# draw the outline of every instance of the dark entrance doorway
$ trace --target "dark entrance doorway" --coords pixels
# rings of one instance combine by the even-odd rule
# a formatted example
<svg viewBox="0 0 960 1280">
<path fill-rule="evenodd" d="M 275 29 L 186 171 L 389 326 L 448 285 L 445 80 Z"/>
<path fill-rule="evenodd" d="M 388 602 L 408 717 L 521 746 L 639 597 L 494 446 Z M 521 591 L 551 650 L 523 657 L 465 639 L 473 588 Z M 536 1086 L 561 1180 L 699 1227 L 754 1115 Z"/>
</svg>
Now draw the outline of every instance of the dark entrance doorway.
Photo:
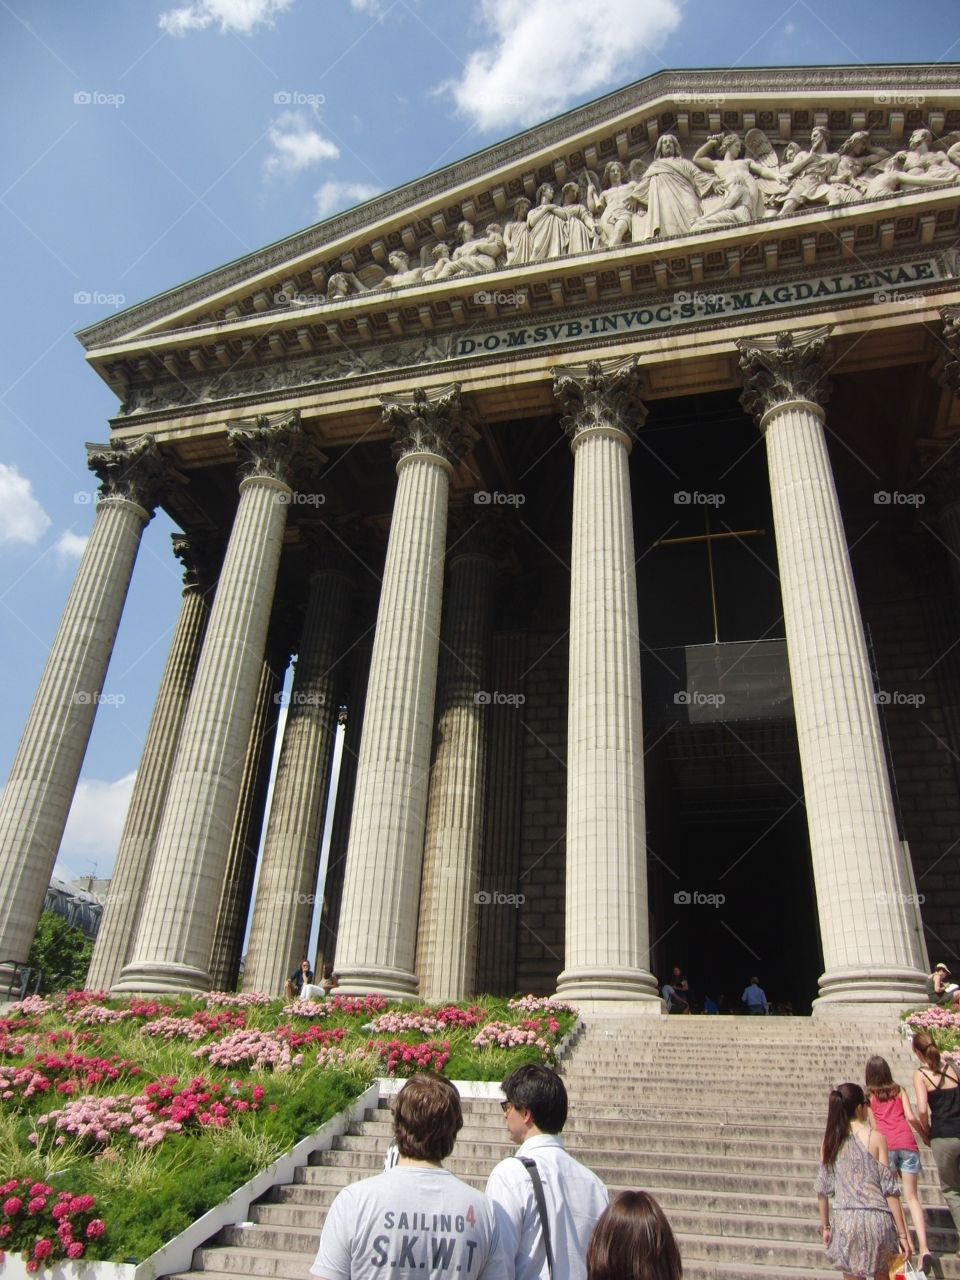
<svg viewBox="0 0 960 1280">
<path fill-rule="evenodd" d="M 683 966 L 700 1007 L 706 994 L 736 1010 L 743 987 L 757 974 L 773 1004 L 808 1013 L 822 968 L 763 444 L 731 393 L 654 404 L 632 460 L 640 634 L 642 648 L 652 965 L 662 983 L 674 963 Z"/>
</svg>

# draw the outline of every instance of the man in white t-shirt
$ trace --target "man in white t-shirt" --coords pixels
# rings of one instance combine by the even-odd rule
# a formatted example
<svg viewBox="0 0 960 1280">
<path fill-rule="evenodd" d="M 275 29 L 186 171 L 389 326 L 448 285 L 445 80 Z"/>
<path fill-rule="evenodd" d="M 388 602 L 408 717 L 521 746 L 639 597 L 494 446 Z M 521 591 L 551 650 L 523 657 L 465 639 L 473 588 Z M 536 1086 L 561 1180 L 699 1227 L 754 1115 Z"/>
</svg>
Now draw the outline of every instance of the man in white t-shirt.
<svg viewBox="0 0 960 1280">
<path fill-rule="evenodd" d="M 411 1076 L 394 1101 L 394 1134 L 399 1155 L 397 1164 L 382 1174 L 344 1187 L 336 1196 L 326 1216 L 311 1275 L 328 1280 L 398 1280 L 407 1275 L 425 1280 L 508 1280 L 508 1267 L 493 1206 L 487 1197 L 442 1168 L 441 1161 L 450 1154 L 463 1123 L 459 1094 L 453 1084 L 440 1076 Z"/>
<path fill-rule="evenodd" d="M 596 1222 L 608 1204 L 608 1192 L 598 1176 L 567 1154 L 558 1136 L 567 1118 L 567 1092 L 559 1075 L 548 1067 L 530 1064 L 518 1068 L 503 1082 L 505 1125 L 512 1140 L 519 1145 L 516 1155 L 500 1162 L 490 1174 L 485 1193 L 493 1200 L 511 1276 L 519 1280 L 561 1280 L 585 1280 L 587 1247 Z M 541 1209 L 537 1201 L 536 1176 L 540 1181 L 553 1267 L 549 1264 Z"/>
</svg>

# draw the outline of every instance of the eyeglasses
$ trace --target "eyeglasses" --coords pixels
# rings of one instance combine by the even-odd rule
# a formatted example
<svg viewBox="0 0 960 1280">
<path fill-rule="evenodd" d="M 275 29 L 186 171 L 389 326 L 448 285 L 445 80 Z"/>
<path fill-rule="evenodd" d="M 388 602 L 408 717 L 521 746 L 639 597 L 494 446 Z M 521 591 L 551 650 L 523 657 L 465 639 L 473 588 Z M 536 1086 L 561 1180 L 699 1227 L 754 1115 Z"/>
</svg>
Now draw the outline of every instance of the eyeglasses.
<svg viewBox="0 0 960 1280">
<path fill-rule="evenodd" d="M 503 1113 L 507 1112 L 508 1108 L 512 1107 L 513 1105 L 509 1100 L 505 1100 L 500 1102 L 501 1109 Z"/>
</svg>

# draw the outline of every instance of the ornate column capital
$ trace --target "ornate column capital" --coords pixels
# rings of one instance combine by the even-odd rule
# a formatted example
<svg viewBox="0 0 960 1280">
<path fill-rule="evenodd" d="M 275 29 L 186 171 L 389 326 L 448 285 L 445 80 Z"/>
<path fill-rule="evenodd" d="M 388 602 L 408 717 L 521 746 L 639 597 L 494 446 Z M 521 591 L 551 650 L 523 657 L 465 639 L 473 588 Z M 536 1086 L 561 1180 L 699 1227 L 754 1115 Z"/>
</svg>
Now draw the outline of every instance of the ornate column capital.
<svg viewBox="0 0 960 1280">
<path fill-rule="evenodd" d="M 87 464 L 100 481 L 100 499 L 122 499 L 140 506 L 151 518 L 164 489 L 172 483 L 184 483 L 184 478 L 165 461 L 152 435 L 144 435 L 131 442 L 117 440 L 104 444 L 86 443 Z"/>
<path fill-rule="evenodd" d="M 458 383 L 435 389 L 416 388 L 412 393 L 381 398 L 383 420 L 391 427 L 394 435 L 393 455 L 399 466 L 410 454 L 434 454 L 451 468 L 459 463 L 473 441 L 473 433 L 461 400 L 461 389 Z"/>
<path fill-rule="evenodd" d="M 939 310 L 943 325 L 941 338 L 946 351 L 941 375 L 944 383 L 951 388 L 955 396 L 960 396 L 960 307 L 945 307 Z"/>
<path fill-rule="evenodd" d="M 597 360 L 578 365 L 556 368 L 553 374 L 553 392 L 562 404 L 565 412 L 561 418 L 561 427 L 568 436 L 573 450 L 588 432 L 600 430 L 622 436 L 629 448 L 648 415 L 641 397 L 643 379 L 634 356 L 623 359 Z"/>
<path fill-rule="evenodd" d="M 274 415 L 262 415 L 241 422 L 227 429 L 228 440 L 240 456 L 240 469 L 243 479 L 267 478 L 291 487 L 296 474 L 313 459 L 310 448 L 302 427 L 299 410 Z"/>
<path fill-rule="evenodd" d="M 830 326 L 820 326 L 811 330 L 784 331 L 772 336 L 737 341 L 744 387 L 740 402 L 746 412 L 755 417 L 762 431 L 765 416 L 773 410 L 791 402 L 807 402 L 821 411 L 829 399 L 831 385 L 827 375 L 827 340 L 831 331 Z"/>
</svg>

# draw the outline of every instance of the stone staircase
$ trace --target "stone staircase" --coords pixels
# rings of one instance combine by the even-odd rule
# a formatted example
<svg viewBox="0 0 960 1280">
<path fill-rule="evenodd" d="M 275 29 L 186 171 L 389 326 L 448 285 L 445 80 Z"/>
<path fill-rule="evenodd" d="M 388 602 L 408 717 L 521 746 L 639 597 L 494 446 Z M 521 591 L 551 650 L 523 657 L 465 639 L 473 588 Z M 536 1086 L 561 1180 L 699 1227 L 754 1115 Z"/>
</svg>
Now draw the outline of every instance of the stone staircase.
<svg viewBox="0 0 960 1280">
<path fill-rule="evenodd" d="M 570 1152 L 594 1169 L 611 1190 L 643 1187 L 659 1199 L 679 1240 L 686 1280 L 784 1280 L 801 1276 L 825 1280 L 838 1274 L 825 1265 L 813 1188 L 829 1088 L 844 1080 L 862 1081 L 865 1058 L 879 1052 L 889 1060 L 895 1076 L 909 1086 L 913 1059 L 889 1025 L 790 1018 L 688 1017 L 652 1019 L 593 1018 L 563 1068 L 572 1106 L 563 1137 Z M 194 1270 L 173 1280 L 251 1276 L 306 1280 L 327 1206 L 343 1184 L 379 1172 L 391 1137 L 389 1107 L 384 1101 L 342 1138 L 251 1210 L 252 1224 L 228 1228 L 194 1255 Z M 464 1100 L 464 1127 L 446 1167 L 480 1189 L 494 1163 L 512 1152 L 496 1100 Z M 937 1276 L 960 1280 L 956 1234 L 938 1187 L 932 1157 L 925 1150 L 920 1189 Z"/>
</svg>

